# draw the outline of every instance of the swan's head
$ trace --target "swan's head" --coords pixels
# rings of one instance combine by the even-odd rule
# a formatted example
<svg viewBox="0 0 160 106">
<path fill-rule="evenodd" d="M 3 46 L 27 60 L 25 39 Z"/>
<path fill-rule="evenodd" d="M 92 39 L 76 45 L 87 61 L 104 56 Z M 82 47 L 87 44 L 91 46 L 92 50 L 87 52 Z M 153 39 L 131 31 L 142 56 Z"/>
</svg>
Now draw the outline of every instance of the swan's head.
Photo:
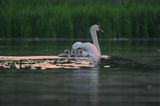
<svg viewBox="0 0 160 106">
<path fill-rule="evenodd" d="M 104 32 L 101 27 L 100 25 L 92 25 L 90 29 L 91 32 L 95 31 L 96 32 Z"/>
</svg>

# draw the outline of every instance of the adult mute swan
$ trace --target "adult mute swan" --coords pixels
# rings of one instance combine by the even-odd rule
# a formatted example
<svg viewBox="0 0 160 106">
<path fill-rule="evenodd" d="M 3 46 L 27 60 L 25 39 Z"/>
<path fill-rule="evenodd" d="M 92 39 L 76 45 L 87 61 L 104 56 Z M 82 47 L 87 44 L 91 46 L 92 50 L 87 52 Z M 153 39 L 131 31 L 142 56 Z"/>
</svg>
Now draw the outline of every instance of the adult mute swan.
<svg viewBox="0 0 160 106">
<path fill-rule="evenodd" d="M 87 42 L 84 43 L 80 42 L 76 42 L 72 45 L 72 49 L 79 50 L 77 49 L 81 49 L 83 51 L 83 55 L 87 55 L 88 56 L 88 60 L 93 61 L 99 61 L 101 54 L 101 52 L 97 36 L 97 32 L 103 32 L 103 31 L 100 26 L 101 25 L 92 25 L 90 29 L 91 37 L 92 37 L 93 43 Z"/>
</svg>

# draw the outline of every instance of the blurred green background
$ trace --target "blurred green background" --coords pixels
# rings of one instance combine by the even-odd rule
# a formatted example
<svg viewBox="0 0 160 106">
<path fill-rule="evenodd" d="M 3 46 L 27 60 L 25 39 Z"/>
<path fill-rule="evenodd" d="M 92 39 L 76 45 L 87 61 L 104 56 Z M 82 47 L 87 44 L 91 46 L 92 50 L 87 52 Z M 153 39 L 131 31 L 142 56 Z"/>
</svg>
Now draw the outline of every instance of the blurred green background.
<svg viewBox="0 0 160 106">
<path fill-rule="evenodd" d="M 39 0 L 0 0 L 0 39 L 11 38 L 37 38 L 41 39 L 45 38 L 60 39 L 77 39 L 84 38 L 82 39 L 90 38 L 89 33 L 90 35 L 89 29 L 92 24 L 98 24 L 102 26 L 105 32 L 104 36 L 101 37 L 101 39 L 116 38 L 144 39 L 155 39 L 160 38 L 160 0 L 98 0 Z"/>
</svg>

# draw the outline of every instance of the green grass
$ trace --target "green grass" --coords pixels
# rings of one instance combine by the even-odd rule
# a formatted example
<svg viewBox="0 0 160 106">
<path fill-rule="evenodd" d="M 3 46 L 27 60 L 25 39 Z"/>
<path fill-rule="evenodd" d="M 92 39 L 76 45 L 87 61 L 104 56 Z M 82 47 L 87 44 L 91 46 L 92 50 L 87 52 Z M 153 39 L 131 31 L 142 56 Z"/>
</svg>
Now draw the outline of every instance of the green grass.
<svg viewBox="0 0 160 106">
<path fill-rule="evenodd" d="M 105 31 L 105 36 L 103 36 L 104 39 L 109 38 L 117 38 L 121 37 L 134 38 L 160 38 L 160 6 L 156 4 L 154 5 L 150 5 L 142 3 L 138 4 L 139 3 L 129 3 L 128 4 L 129 0 L 123 4 L 119 5 L 111 3 L 99 2 L 95 3 L 91 0 L 92 2 L 87 3 L 83 2 L 77 4 L 71 0 L 67 0 L 68 2 L 63 1 L 59 2 L 58 0 L 38 0 L 40 1 L 34 0 L 0 0 L 0 38 L 29 38 L 33 37 L 44 38 L 51 38 L 55 39 L 64 38 L 89 38 L 89 27 L 93 24 L 98 24 L 102 26 Z"/>
</svg>

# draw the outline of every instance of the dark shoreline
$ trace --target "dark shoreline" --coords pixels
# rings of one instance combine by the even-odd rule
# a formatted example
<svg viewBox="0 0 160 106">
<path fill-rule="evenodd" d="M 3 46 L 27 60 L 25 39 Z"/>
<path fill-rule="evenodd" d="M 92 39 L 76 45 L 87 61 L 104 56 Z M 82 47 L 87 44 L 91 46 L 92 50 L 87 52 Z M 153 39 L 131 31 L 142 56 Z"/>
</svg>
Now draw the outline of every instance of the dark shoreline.
<svg viewBox="0 0 160 106">
<path fill-rule="evenodd" d="M 88 38 L 89 39 L 79 38 L 81 39 L 76 39 L 68 38 L 70 39 L 60 38 L 57 39 L 53 38 L 0 38 L 0 41 L 27 41 L 25 42 L 29 41 L 27 42 L 34 41 L 88 41 L 92 40 Z M 131 38 L 133 39 L 127 38 L 113 38 L 103 39 L 101 38 L 98 40 L 103 41 L 160 41 L 160 38 L 153 38 L 149 39 L 145 38 Z"/>
</svg>

